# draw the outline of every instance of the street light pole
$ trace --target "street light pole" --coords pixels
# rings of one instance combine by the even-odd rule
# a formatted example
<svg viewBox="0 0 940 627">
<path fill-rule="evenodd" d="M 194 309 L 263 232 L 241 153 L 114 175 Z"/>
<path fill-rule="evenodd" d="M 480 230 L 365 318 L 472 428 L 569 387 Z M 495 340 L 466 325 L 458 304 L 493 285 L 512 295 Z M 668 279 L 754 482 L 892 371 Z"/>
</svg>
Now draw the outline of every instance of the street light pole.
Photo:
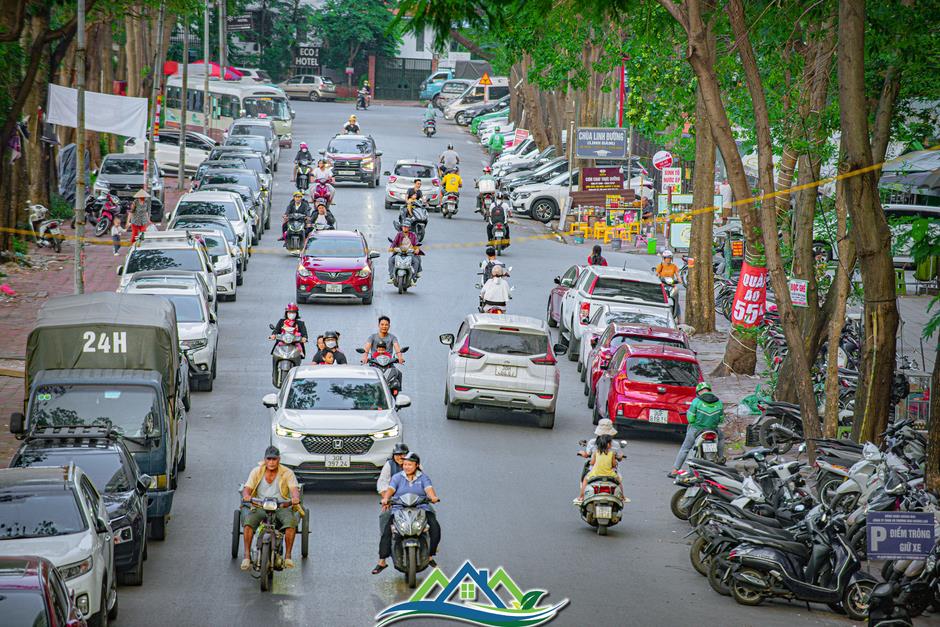
<svg viewBox="0 0 940 627">
<path fill-rule="evenodd" d="M 84 279 L 83 275 L 84 267 L 84 238 L 85 216 L 84 208 L 85 192 L 85 68 L 86 46 L 85 27 L 85 0 L 77 0 L 77 30 L 76 57 L 75 66 L 77 70 L 76 84 L 77 88 L 77 111 L 76 162 L 77 172 L 74 208 L 76 235 L 74 250 L 74 257 L 73 280 L 75 294 L 84 294 Z"/>
<path fill-rule="evenodd" d="M 189 36 L 189 16 L 185 15 L 183 21 L 183 51 L 182 55 L 183 63 L 182 71 L 181 106 L 181 114 L 179 148 L 179 155 L 177 177 L 177 189 L 181 191 L 184 187 L 186 154 L 186 144 L 188 113 L 188 81 L 189 47 L 190 43 Z"/>
<path fill-rule="evenodd" d="M 225 70 L 227 63 L 226 37 L 227 33 L 226 16 L 226 0 L 218 0 L 218 11 L 219 51 L 219 56 L 221 69 L 220 72 L 220 80 L 224 80 Z"/>
<path fill-rule="evenodd" d="M 211 137 L 211 115 L 209 83 L 209 2 L 206 1 L 204 11 L 203 48 L 204 91 L 203 100 L 204 124 L 204 134 Z"/>
<path fill-rule="evenodd" d="M 165 14 L 165 0 L 161 2 L 157 28 L 158 38 L 152 68 L 152 81 L 150 105 L 151 122 L 147 153 L 144 170 L 144 188 L 148 193 L 146 201 L 148 220 L 152 213 L 153 189 L 151 183 L 151 172 L 158 167 L 155 158 L 155 146 L 159 125 L 159 111 L 158 96 L 160 92 L 160 82 L 163 73 L 162 52 L 163 33 Z"/>
</svg>

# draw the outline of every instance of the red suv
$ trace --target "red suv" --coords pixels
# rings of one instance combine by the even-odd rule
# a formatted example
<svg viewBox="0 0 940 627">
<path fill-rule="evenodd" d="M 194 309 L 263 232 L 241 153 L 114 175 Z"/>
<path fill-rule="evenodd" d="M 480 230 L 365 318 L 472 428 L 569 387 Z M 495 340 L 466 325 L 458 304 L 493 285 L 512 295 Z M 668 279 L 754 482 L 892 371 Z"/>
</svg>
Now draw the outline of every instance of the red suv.
<svg viewBox="0 0 940 627">
<path fill-rule="evenodd" d="M 332 299 L 358 299 L 367 305 L 373 302 L 373 261 L 380 253 L 370 250 L 363 235 L 357 231 L 322 230 L 314 232 L 307 238 L 296 273 L 296 298 L 298 303 L 309 302 L 315 298 Z"/>
<path fill-rule="evenodd" d="M 595 402 L 596 384 L 613 354 L 620 345 L 624 344 L 657 345 L 689 349 L 689 341 L 687 335 L 681 331 L 665 327 L 618 323 L 614 322 L 609 324 L 606 329 L 600 337 L 591 339 L 592 348 L 589 354 L 584 368 L 586 373 L 584 390 L 588 398 L 588 407 L 593 409 Z"/>
<path fill-rule="evenodd" d="M 86 627 L 86 622 L 75 604 L 73 597 L 56 568 L 49 560 L 36 556 L 0 556 L 0 614 L 3 618 L 3 624 L 12 625 L 45 625 L 51 627 Z"/>
<path fill-rule="evenodd" d="M 602 418 L 609 417 L 617 426 L 645 428 L 673 432 L 684 431 L 687 422 L 686 413 L 695 395 L 695 387 L 703 378 L 694 352 L 688 349 L 662 346 L 623 344 L 614 353 L 596 384 L 596 401 L 593 413 L 594 425 Z"/>
</svg>

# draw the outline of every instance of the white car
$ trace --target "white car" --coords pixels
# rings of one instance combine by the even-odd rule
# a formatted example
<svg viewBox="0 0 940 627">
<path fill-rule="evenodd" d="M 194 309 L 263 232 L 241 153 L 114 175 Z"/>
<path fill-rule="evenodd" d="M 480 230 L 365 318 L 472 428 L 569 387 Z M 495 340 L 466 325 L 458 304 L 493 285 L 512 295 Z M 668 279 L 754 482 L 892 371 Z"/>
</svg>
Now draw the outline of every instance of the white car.
<svg viewBox="0 0 940 627">
<path fill-rule="evenodd" d="M 219 216 L 228 219 L 233 226 L 240 244 L 245 243 L 246 252 L 250 255 L 252 245 L 257 243 L 259 239 L 254 229 L 255 217 L 244 204 L 241 197 L 238 193 L 226 191 L 198 191 L 185 194 L 180 198 L 169 219 L 169 224 L 181 216 Z"/>
<path fill-rule="evenodd" d="M 118 291 L 122 291 L 137 272 L 165 270 L 181 270 L 198 273 L 203 277 L 205 283 L 209 288 L 213 300 L 217 299 L 217 282 L 213 266 L 206 250 L 194 237 L 185 231 L 167 230 L 147 234 L 136 242 L 130 249 L 124 263 L 117 268 L 117 273 L 120 277 Z"/>
<path fill-rule="evenodd" d="M 524 316 L 499 314 L 471 314 L 464 319 L 456 334 L 444 334 L 440 336 L 440 342 L 450 348 L 445 385 L 445 400 L 447 419 L 458 420 L 464 408 L 475 406 L 488 406 L 536 413 L 539 427 L 553 429 L 559 382 L 559 374 L 547 324 L 543 321 Z M 563 347 L 556 344 L 555 349 L 563 351 Z"/>
<path fill-rule="evenodd" d="M 216 290 L 220 300 L 233 301 L 237 300 L 237 286 L 243 282 L 243 278 L 238 270 L 238 254 L 220 230 L 208 229 L 189 229 L 189 232 L 203 240 L 212 261 L 216 279 Z"/>
<path fill-rule="evenodd" d="M 266 395 L 262 400 L 265 406 L 274 409 L 271 425 L 271 443 L 280 449 L 282 463 L 291 469 L 299 479 L 332 479 L 375 480 L 396 444 L 402 441 L 404 429 L 396 410 L 410 406 L 411 400 L 404 394 L 392 395 L 384 377 L 376 368 L 354 365 L 321 365 L 317 366 L 301 366 L 291 369 L 279 392 Z"/>
<path fill-rule="evenodd" d="M 520 186 L 509 195 L 514 215 L 527 215 L 546 224 L 559 216 L 560 207 L 564 206 L 569 194 L 569 172 L 563 172 L 545 182 Z M 575 169 L 570 175 L 571 186 L 570 191 L 574 192 L 578 191 L 579 177 L 579 170 Z"/>
<path fill-rule="evenodd" d="M 217 359 L 218 331 L 217 317 L 199 289 L 191 285 L 166 283 L 165 284 L 135 285 L 128 286 L 123 292 L 131 294 L 145 294 L 163 297 L 173 303 L 176 314 L 177 329 L 180 347 L 189 358 L 191 388 L 197 391 L 212 391 L 217 372 L 216 363 Z"/>
<path fill-rule="evenodd" d="M 667 294 L 658 277 L 651 273 L 638 270 L 592 265 L 583 269 L 573 287 L 567 290 L 562 298 L 559 318 L 560 338 L 566 337 L 569 344 L 569 360 L 574 361 L 578 359 L 581 341 L 595 309 L 603 305 L 620 304 L 665 306 L 671 307 Z"/>
<path fill-rule="evenodd" d="M 167 173 L 177 173 L 179 168 L 179 147 L 180 131 L 165 129 L 160 131 L 155 147 L 155 157 L 160 168 Z M 189 174 L 194 173 L 199 165 L 207 158 L 209 153 L 218 143 L 210 137 L 193 131 L 187 131 L 186 138 L 185 172 Z M 145 149 L 145 142 L 129 137 L 124 144 L 124 153 L 143 153 Z"/>
<path fill-rule="evenodd" d="M 87 475 L 78 466 L 39 467 L 0 469 L 0 556 L 36 555 L 47 559 L 54 564 L 74 597 L 76 605 L 91 624 L 105 624 L 108 617 L 115 618 L 118 610 L 117 573 L 114 564 L 114 540 L 104 500 Z"/>
<path fill-rule="evenodd" d="M 672 308 L 667 304 L 659 305 L 660 304 L 606 304 L 596 307 L 588 323 L 583 330 L 578 356 L 578 371 L 581 372 L 584 364 L 587 363 L 587 356 L 592 351 L 591 340 L 599 338 L 611 322 L 678 329 L 678 325 L 672 313 Z"/>
<path fill-rule="evenodd" d="M 420 179 L 422 183 L 421 191 L 429 209 L 439 211 L 442 203 L 442 189 L 436 165 L 430 161 L 420 160 L 399 160 L 392 171 L 383 173 L 387 178 L 385 193 L 385 210 L 403 206 L 406 201 L 408 190 L 412 188 L 416 179 Z"/>
</svg>

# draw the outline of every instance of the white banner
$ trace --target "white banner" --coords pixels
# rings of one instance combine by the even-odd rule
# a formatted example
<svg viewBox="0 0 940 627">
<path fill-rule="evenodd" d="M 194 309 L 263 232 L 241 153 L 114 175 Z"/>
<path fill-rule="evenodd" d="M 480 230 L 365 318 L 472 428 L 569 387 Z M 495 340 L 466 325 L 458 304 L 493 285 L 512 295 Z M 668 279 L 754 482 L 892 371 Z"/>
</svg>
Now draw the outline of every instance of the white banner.
<svg viewBox="0 0 940 627">
<path fill-rule="evenodd" d="M 85 91 L 85 126 L 87 130 L 112 133 L 128 137 L 142 138 L 146 137 L 148 102 L 146 98 L 129 97 Z M 50 84 L 46 121 L 52 124 L 77 128 L 77 89 Z"/>
</svg>

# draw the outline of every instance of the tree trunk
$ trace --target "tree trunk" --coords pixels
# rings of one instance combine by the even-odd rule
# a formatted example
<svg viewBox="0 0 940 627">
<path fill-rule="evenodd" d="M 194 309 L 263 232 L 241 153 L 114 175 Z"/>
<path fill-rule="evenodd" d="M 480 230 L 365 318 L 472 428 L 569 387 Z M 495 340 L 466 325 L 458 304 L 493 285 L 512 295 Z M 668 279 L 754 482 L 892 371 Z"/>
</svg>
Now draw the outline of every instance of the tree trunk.
<svg viewBox="0 0 940 627">
<path fill-rule="evenodd" d="M 695 334 L 714 332 L 715 328 L 714 277 L 712 260 L 714 211 L 693 212 L 691 228 L 690 257 L 695 260 L 695 265 L 690 269 L 688 278 L 685 323 L 695 328 Z M 693 175 L 693 209 L 710 207 L 714 200 L 715 146 L 702 97 L 699 91 L 695 114 L 695 165 Z"/>
<path fill-rule="evenodd" d="M 136 32 L 139 26 L 139 19 L 134 15 L 125 15 L 125 34 L 126 40 L 125 47 L 126 89 L 127 96 L 134 97 L 140 97 L 142 92 L 140 84 L 140 73 L 141 69 L 138 63 L 139 59 L 139 55 L 137 47 L 138 41 Z"/>
<path fill-rule="evenodd" d="M 836 202 L 838 249 L 839 265 L 834 282 L 830 289 L 835 295 L 835 308 L 830 319 L 828 328 L 827 365 L 825 386 L 824 436 L 830 438 L 836 437 L 838 427 L 839 399 L 838 355 L 851 277 L 854 269 L 845 267 L 845 259 L 852 256 L 848 249 L 853 246 L 847 235 L 847 210 L 843 191 L 839 185 L 836 191 Z"/>
<path fill-rule="evenodd" d="M 859 440 L 877 442 L 886 425 L 891 406 L 891 392 L 896 356 L 896 336 L 899 319 L 895 289 L 895 275 L 891 253 L 891 234 L 877 193 L 877 177 L 873 171 L 842 179 L 846 201 L 853 223 L 853 231 L 864 287 L 864 319 L 865 337 L 862 350 L 861 370 L 856 394 L 854 434 Z M 865 71 L 864 56 L 865 8 L 863 0 L 840 0 L 838 59 L 840 122 L 844 147 L 843 160 L 848 171 L 866 168 L 873 163 L 869 134 L 864 78 Z"/>
<path fill-rule="evenodd" d="M 935 495 L 940 495 L 940 338 L 938 338 L 937 348 L 931 380 L 931 387 L 926 465 L 925 476 L 927 489 Z"/>
</svg>

